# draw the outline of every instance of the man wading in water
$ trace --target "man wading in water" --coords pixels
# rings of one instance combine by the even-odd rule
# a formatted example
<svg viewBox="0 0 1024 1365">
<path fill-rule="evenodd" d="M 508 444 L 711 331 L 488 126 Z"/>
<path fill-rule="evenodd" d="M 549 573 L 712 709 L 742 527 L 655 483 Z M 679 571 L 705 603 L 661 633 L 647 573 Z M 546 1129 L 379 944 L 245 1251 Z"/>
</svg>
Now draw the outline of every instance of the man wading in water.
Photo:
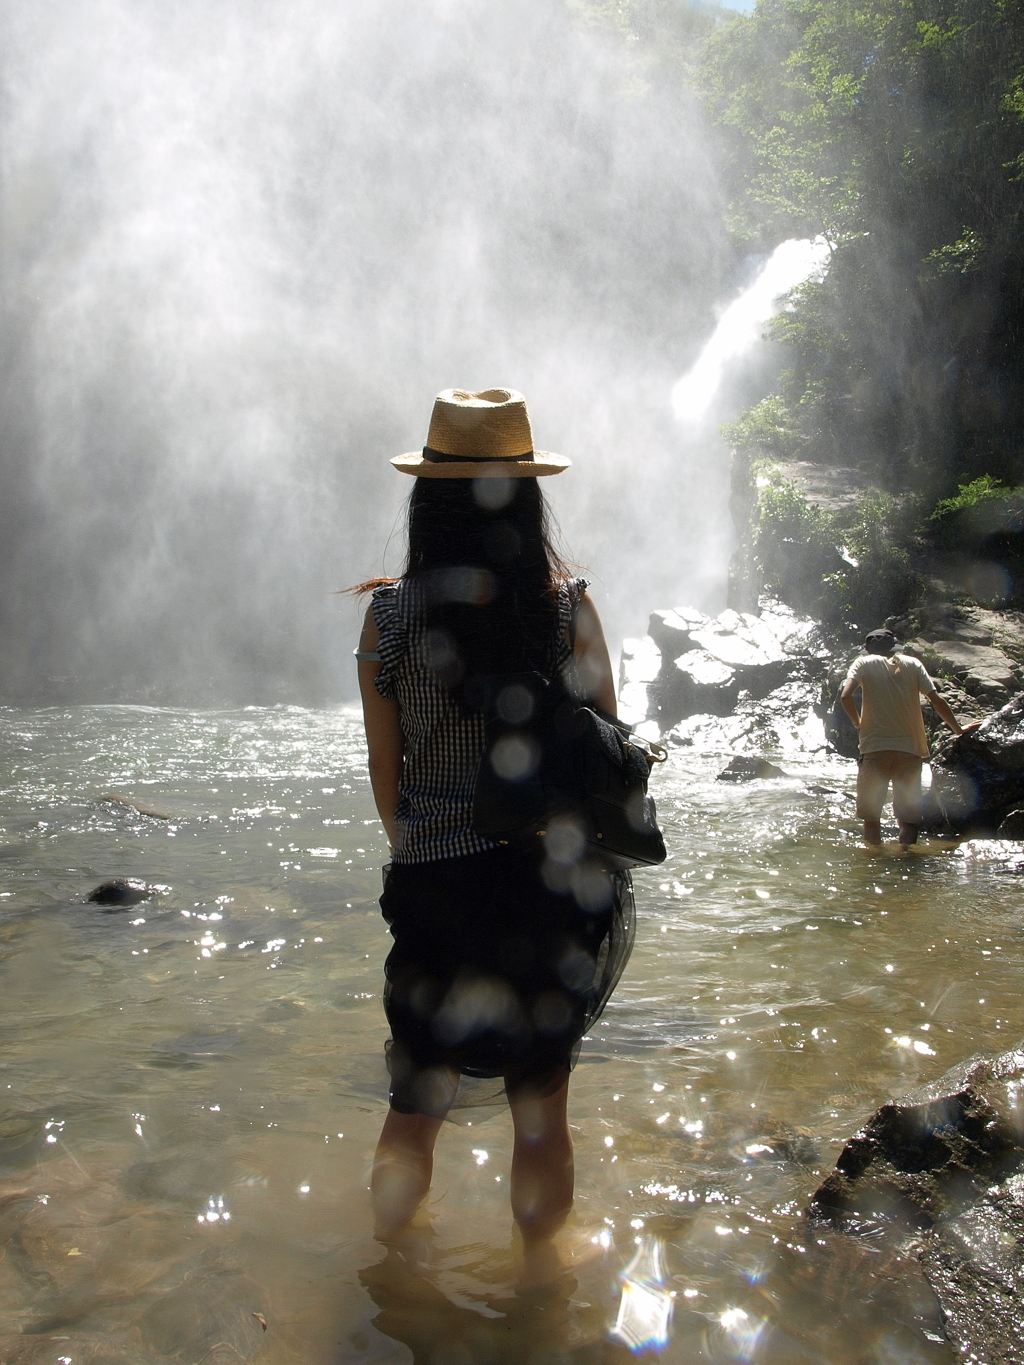
<svg viewBox="0 0 1024 1365">
<path fill-rule="evenodd" d="M 890 630 L 880 629 L 866 635 L 863 653 L 852 664 L 842 689 L 841 704 L 858 731 L 860 755 L 857 788 L 857 816 L 863 820 L 863 840 L 870 847 L 881 846 L 881 815 L 891 781 L 901 848 L 917 842 L 922 802 L 921 779 L 922 763 L 930 757 L 919 697 L 923 693 L 944 723 L 958 736 L 979 726 L 979 721 L 961 727 L 919 659 L 896 652 L 896 638 Z M 863 690 L 859 714 L 852 696 L 858 687 Z"/>
</svg>

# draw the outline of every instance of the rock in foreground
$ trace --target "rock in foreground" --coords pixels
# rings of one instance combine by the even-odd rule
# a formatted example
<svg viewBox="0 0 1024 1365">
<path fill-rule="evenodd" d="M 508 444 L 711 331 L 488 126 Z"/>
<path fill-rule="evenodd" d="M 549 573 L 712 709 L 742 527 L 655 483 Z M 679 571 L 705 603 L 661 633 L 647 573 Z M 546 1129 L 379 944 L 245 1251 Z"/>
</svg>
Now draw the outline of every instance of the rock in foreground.
<svg viewBox="0 0 1024 1365">
<path fill-rule="evenodd" d="M 932 785 L 927 823 L 934 827 L 946 826 L 959 830 L 996 831 L 1010 811 L 1024 805 L 1024 694 L 1019 694 L 974 730 L 960 736 L 951 736 L 938 747 L 932 758 Z"/>
<path fill-rule="evenodd" d="M 948 1335 L 964 1360 L 987 1365 L 1013 1365 L 1024 1360 L 1024 1109 L 1019 1107 L 1024 1084 L 1024 1047 L 994 1057 L 970 1059 L 914 1093 L 882 1106 L 844 1148 L 833 1172 L 815 1193 L 808 1211 L 810 1220 L 851 1234 L 916 1241 L 918 1256 L 943 1309 Z"/>
</svg>

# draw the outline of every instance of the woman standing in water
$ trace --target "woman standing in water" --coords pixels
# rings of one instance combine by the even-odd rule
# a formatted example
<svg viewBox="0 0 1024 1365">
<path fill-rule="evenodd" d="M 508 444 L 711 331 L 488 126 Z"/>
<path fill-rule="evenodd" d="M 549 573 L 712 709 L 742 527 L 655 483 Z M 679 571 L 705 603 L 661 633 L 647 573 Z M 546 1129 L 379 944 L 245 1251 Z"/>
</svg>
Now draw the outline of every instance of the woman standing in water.
<svg viewBox="0 0 1024 1365">
<path fill-rule="evenodd" d="M 411 1224 L 430 1187 L 434 1141 L 457 1092 L 460 1075 L 503 1078 L 514 1127 L 510 1202 L 528 1254 L 550 1244 L 572 1206 L 574 1167 L 566 1110 L 569 1077 L 582 1037 L 606 1004 L 633 945 L 633 899 L 628 874 L 605 874 L 573 864 L 573 848 L 537 852 L 484 839 L 470 825 L 474 783 L 484 747 L 484 717 L 473 706 L 474 678 L 537 670 L 614 715 L 616 699 L 607 646 L 584 580 L 572 577 L 551 545 L 538 477 L 560 474 L 570 465 L 563 457 L 534 450 L 526 403 L 517 392 L 445 390 L 436 399 L 424 451 L 392 459 L 393 466 L 416 478 L 408 509 L 408 557 L 402 578 L 361 585 L 373 593 L 357 653 L 373 794 L 393 852 L 380 905 L 395 941 L 384 968 L 391 1100 L 373 1166 L 372 1195 L 378 1235 L 386 1239 Z"/>
</svg>

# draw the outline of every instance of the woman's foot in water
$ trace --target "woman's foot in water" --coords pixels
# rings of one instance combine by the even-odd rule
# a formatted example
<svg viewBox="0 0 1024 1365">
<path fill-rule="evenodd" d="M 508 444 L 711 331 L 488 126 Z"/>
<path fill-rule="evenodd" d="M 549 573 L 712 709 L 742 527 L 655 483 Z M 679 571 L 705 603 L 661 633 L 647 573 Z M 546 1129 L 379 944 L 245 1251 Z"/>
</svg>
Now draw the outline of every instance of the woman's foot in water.
<svg viewBox="0 0 1024 1365">
<path fill-rule="evenodd" d="M 571 1220 L 545 1238 L 522 1238 L 520 1288 L 536 1288 L 552 1283 L 561 1276 L 605 1255 L 610 1244 L 606 1228 L 574 1226 Z"/>
</svg>

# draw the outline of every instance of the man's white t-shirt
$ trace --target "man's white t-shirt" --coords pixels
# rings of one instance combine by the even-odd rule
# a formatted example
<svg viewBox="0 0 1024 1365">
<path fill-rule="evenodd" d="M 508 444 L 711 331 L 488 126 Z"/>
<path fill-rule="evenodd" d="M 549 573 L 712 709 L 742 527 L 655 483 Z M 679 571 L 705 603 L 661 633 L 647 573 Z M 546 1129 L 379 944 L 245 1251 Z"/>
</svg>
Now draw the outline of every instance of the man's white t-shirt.
<svg viewBox="0 0 1024 1365">
<path fill-rule="evenodd" d="M 935 691 L 935 685 L 921 662 L 912 656 L 898 654 L 890 656 L 863 654 L 852 663 L 846 680 L 862 687 L 862 719 L 859 735 L 859 746 L 861 754 L 889 750 L 913 753 L 925 760 L 930 756 L 919 696 Z"/>
</svg>

